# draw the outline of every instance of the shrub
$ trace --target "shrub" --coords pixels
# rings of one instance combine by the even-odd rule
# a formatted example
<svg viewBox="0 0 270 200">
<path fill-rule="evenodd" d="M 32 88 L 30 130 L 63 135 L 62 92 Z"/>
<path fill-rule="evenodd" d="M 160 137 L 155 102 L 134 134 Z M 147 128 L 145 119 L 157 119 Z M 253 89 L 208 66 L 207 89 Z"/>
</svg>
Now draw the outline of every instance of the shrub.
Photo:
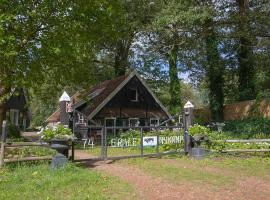
<svg viewBox="0 0 270 200">
<path fill-rule="evenodd" d="M 225 124 L 224 131 L 228 131 L 233 132 L 237 134 L 245 134 L 249 136 L 247 137 L 251 137 L 254 135 L 259 133 L 263 133 L 269 135 L 270 135 L 270 118 L 250 118 L 248 119 L 239 120 L 231 121 L 226 121 Z"/>
<path fill-rule="evenodd" d="M 188 132 L 190 133 L 188 134 L 193 136 L 196 135 L 204 135 L 208 136 L 211 132 L 210 128 L 203 126 L 196 124 L 198 125 L 195 125 L 189 128 Z"/>
<path fill-rule="evenodd" d="M 7 129 L 7 137 L 10 138 L 14 139 L 15 138 L 19 138 L 21 137 L 20 132 L 20 131 L 19 127 L 16 126 L 12 124 L 8 124 Z"/>
</svg>

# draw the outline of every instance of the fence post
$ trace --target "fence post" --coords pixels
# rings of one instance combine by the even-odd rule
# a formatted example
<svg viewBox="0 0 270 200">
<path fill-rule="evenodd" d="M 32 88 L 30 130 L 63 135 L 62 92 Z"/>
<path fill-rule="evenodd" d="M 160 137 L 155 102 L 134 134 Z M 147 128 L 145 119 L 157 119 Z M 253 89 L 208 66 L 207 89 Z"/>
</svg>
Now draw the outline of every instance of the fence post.
<svg viewBox="0 0 270 200">
<path fill-rule="evenodd" d="M 140 152 L 142 157 L 143 155 L 143 129 L 141 126 L 140 131 L 140 149 L 141 151 Z"/>
<path fill-rule="evenodd" d="M 187 120 L 187 114 L 184 110 L 183 116 L 184 126 L 184 150 L 186 154 L 188 154 L 190 149 L 189 144 L 190 144 L 189 140 L 190 140 L 188 133 Z"/>
<path fill-rule="evenodd" d="M 157 139 L 157 153 L 158 155 L 160 151 L 159 150 L 159 132 L 157 128 L 156 127 Z"/>
<path fill-rule="evenodd" d="M 2 140 L 1 145 L 0 160 L 0 168 L 2 168 L 4 164 L 4 157 L 5 145 L 7 133 L 6 134 L 7 129 L 6 131 L 7 122 L 5 119 L 2 124 Z"/>
<path fill-rule="evenodd" d="M 71 148 L 71 161 L 73 162 L 75 158 L 74 153 L 75 153 L 74 149 L 74 145 L 75 141 L 72 141 Z"/>
<path fill-rule="evenodd" d="M 104 137 L 105 133 L 104 135 L 105 130 L 105 126 L 104 125 L 102 129 L 101 140 L 101 158 L 104 159 Z"/>
<path fill-rule="evenodd" d="M 105 144 L 104 153 L 104 160 L 108 159 L 107 158 L 107 130 L 105 126 L 105 135 L 104 146 Z"/>
<path fill-rule="evenodd" d="M 108 159 L 107 158 L 107 134 L 106 127 L 104 124 L 102 131 L 101 146 L 102 144 L 101 151 L 101 158 L 104 160 Z"/>
</svg>

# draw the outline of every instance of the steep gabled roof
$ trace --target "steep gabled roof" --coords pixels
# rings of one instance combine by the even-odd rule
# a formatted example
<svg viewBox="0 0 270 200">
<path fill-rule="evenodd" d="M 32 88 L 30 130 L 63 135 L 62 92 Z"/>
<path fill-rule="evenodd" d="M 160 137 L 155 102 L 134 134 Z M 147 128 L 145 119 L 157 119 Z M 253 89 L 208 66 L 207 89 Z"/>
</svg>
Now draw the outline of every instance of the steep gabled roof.
<svg viewBox="0 0 270 200">
<path fill-rule="evenodd" d="M 121 76 L 114 79 L 105 81 L 93 87 L 86 91 L 78 93 L 81 95 L 76 94 L 76 98 L 72 97 L 71 98 L 74 104 L 75 105 L 73 105 L 75 109 L 80 109 L 82 106 L 81 112 L 90 119 L 92 119 L 110 100 L 128 83 L 130 79 L 136 76 L 159 105 L 167 115 L 168 117 L 172 117 L 171 116 L 167 110 L 162 104 L 156 97 L 146 84 L 141 78 L 136 71 L 135 71 L 127 75 Z M 49 117 L 46 121 L 47 122 L 60 121 L 60 111 L 59 109 Z M 78 96 L 80 96 L 83 98 L 78 98 Z"/>
<path fill-rule="evenodd" d="M 124 75 L 111 80 L 107 80 L 99 84 L 94 86 L 87 90 L 83 91 L 76 92 L 71 98 L 71 102 L 72 100 L 74 108 L 77 108 L 89 101 L 91 101 L 88 106 L 87 112 L 84 113 L 84 114 L 88 116 L 88 114 L 86 113 L 90 113 L 96 107 L 105 99 L 106 99 L 109 94 L 111 94 L 114 89 L 126 79 L 127 75 Z M 45 121 L 48 122 L 53 122 L 60 121 L 60 110 L 59 108 Z"/>
</svg>

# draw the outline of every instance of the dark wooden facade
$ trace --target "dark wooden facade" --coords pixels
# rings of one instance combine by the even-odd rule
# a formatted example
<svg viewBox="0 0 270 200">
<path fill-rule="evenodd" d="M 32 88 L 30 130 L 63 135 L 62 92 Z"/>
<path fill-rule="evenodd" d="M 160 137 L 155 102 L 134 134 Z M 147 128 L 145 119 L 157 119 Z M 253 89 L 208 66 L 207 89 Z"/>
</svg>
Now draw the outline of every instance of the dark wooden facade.
<svg viewBox="0 0 270 200">
<path fill-rule="evenodd" d="M 71 102 L 73 102 L 73 110 L 75 110 L 76 116 L 74 116 L 75 121 L 75 125 L 81 126 L 85 125 L 89 125 L 93 131 L 97 126 L 143 126 L 156 125 L 165 120 L 171 117 L 166 109 L 159 101 L 136 72 L 134 72 L 128 75 L 122 76 L 112 80 L 106 81 L 98 85 L 93 87 L 87 92 L 82 92 L 84 96 L 82 100 L 78 100 L 78 95 L 71 97 Z M 48 118 L 47 122 L 53 124 L 60 121 L 59 119 L 60 113 L 60 109 Z"/>
<path fill-rule="evenodd" d="M 103 121 L 106 119 L 115 119 L 115 124 L 118 126 L 126 126 L 130 125 L 130 119 L 138 119 L 141 126 L 150 125 L 150 119 L 157 119 L 161 121 L 168 119 L 169 116 L 166 113 L 155 100 L 154 98 L 148 91 L 137 77 L 135 76 L 97 113 L 92 120 L 97 121 Z M 137 93 L 137 99 L 133 96 L 135 95 L 130 93 Z"/>
<path fill-rule="evenodd" d="M 10 123 L 18 127 L 22 130 L 24 130 L 29 126 L 30 122 L 30 113 L 27 106 L 27 96 L 26 92 L 22 89 L 20 90 L 19 90 L 17 95 L 14 95 L 10 97 L 6 104 L 6 118 L 9 122 Z"/>
</svg>

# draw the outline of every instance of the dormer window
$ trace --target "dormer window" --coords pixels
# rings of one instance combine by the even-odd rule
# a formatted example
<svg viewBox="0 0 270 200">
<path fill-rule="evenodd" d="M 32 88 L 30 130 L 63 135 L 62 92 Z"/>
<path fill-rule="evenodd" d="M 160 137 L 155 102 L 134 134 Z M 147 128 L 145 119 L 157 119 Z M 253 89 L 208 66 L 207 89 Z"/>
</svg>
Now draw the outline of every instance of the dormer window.
<svg viewBox="0 0 270 200">
<path fill-rule="evenodd" d="M 134 102 L 137 102 L 138 100 L 138 90 L 136 89 L 130 89 L 130 94 L 128 95 L 130 95 L 129 99 Z"/>
</svg>

